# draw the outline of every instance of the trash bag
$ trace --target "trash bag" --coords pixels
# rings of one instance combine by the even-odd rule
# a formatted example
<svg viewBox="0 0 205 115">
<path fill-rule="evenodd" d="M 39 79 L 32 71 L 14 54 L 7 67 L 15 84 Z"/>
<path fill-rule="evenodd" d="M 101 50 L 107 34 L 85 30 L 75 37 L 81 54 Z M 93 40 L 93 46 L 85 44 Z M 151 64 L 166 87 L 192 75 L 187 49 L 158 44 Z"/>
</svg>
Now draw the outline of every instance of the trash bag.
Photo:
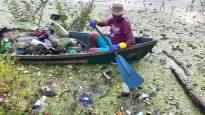
<svg viewBox="0 0 205 115">
<path fill-rule="evenodd" d="M 38 55 L 42 55 L 51 54 L 51 51 L 43 46 L 44 45 L 40 44 L 38 45 L 33 47 L 32 51 L 33 50 L 32 52 L 31 50 L 32 54 Z"/>
<path fill-rule="evenodd" d="M 24 54 L 37 55 L 42 55 L 53 54 L 57 55 L 58 54 L 65 53 L 65 49 L 61 48 L 51 48 L 47 49 L 47 48 L 43 46 L 45 45 L 40 44 L 36 46 L 32 45 L 27 47 L 22 50 L 24 50 Z"/>
</svg>

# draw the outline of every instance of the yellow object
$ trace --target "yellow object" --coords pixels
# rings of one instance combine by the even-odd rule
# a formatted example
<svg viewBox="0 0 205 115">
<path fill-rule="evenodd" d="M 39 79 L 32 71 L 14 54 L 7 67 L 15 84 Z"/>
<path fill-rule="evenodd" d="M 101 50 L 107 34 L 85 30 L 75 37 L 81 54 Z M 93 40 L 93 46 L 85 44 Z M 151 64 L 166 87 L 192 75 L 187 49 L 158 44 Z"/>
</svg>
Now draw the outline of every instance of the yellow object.
<svg viewBox="0 0 205 115">
<path fill-rule="evenodd" d="M 119 46 L 122 50 L 123 49 L 127 48 L 127 44 L 125 42 L 121 42 L 120 44 L 119 42 Z"/>
</svg>

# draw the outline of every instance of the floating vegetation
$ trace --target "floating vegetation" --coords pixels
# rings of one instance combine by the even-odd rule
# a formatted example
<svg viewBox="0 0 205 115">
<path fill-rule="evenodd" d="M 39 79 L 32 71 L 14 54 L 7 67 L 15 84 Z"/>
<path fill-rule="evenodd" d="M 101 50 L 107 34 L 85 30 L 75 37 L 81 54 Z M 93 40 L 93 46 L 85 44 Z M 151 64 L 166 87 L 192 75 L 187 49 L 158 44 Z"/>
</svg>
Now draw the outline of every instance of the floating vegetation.
<svg viewBox="0 0 205 115">
<path fill-rule="evenodd" d="M 205 95 L 205 68 L 204 61 L 205 53 L 204 38 L 205 34 L 204 29 L 205 22 L 204 21 L 203 12 L 192 12 L 204 7 L 204 0 L 193 0 L 186 2 L 187 6 L 182 6 L 185 8 L 193 8 L 186 13 L 186 9 L 181 9 L 181 3 L 170 0 L 160 0 L 157 2 L 152 2 L 148 0 L 144 1 L 144 5 L 137 0 L 132 0 L 128 3 L 128 15 L 131 19 L 135 33 L 143 36 L 147 36 L 155 38 L 159 40 L 158 44 L 151 53 L 138 63 L 133 63 L 133 65 L 144 78 L 145 82 L 138 90 L 132 93 L 131 97 L 125 98 L 119 96 L 122 89 L 119 73 L 117 73 L 115 65 L 54 65 L 50 66 L 46 65 L 24 65 L 15 63 L 13 57 L 5 55 L 0 55 L 0 115 L 28 115 L 32 113 L 32 107 L 42 96 L 46 95 L 47 91 L 54 91 L 53 95 L 47 98 L 44 103 L 46 105 L 42 114 L 57 115 L 86 115 L 91 114 L 96 115 L 132 114 L 175 115 L 202 115 L 185 94 L 173 75 L 166 65 L 167 61 L 161 51 L 162 49 L 173 55 L 185 67 L 190 71 L 190 75 L 193 83 L 193 88 L 202 95 Z M 7 0 L 9 12 L 15 20 L 15 24 L 20 24 L 25 28 L 26 22 L 29 22 L 28 27 L 34 27 L 29 23 L 33 23 L 38 26 L 40 20 L 41 27 L 46 23 L 48 23 L 47 19 L 50 14 L 57 14 L 67 16 L 59 21 L 67 30 L 78 31 L 88 30 L 85 25 L 90 18 L 94 19 L 97 18 L 103 19 L 111 13 L 107 11 L 108 1 L 101 0 L 91 1 L 87 3 L 83 3 L 69 0 L 58 0 L 53 2 L 44 0 Z M 79 100 L 81 96 L 84 92 L 88 92 L 93 95 L 83 96 L 83 100 Z M 111 72 L 110 76 L 104 76 L 105 70 L 109 68 Z M 88 109 L 81 105 L 87 103 L 91 105 Z M 50 87 L 45 91 L 41 91 L 46 87 Z M 200 8 L 196 5 L 200 3 Z M 178 49 L 183 49 L 183 52 Z M 139 4 L 143 5 L 138 7 Z M 42 9 L 44 10 L 42 14 Z"/>
<path fill-rule="evenodd" d="M 88 4 L 83 5 L 78 16 L 76 17 L 75 18 L 70 25 L 69 30 L 78 31 L 83 31 L 85 26 L 87 25 L 85 24 L 89 21 L 90 17 L 90 14 L 93 8 L 94 2 L 96 0 L 93 0 L 87 3 Z"/>
</svg>

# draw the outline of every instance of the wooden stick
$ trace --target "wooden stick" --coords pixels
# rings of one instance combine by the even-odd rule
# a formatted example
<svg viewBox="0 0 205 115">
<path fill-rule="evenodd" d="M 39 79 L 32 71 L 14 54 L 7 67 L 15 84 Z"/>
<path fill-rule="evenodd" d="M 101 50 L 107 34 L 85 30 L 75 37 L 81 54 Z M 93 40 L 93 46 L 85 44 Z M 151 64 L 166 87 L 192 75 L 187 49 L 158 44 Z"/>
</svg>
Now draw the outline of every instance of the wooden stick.
<svg viewBox="0 0 205 115">
<path fill-rule="evenodd" d="M 205 112 L 205 97 L 204 96 L 200 96 L 199 93 L 195 91 L 187 85 L 184 79 L 183 80 L 181 75 L 180 77 L 180 75 L 177 71 L 176 69 L 172 68 L 170 68 L 172 72 L 179 82 L 183 87 L 185 91 L 189 96 L 194 104 L 200 108 L 202 112 Z"/>
<path fill-rule="evenodd" d="M 173 73 L 177 80 L 182 86 L 184 90 L 191 99 L 194 104 L 198 107 L 199 107 L 202 112 L 205 112 L 205 98 L 204 96 L 200 96 L 198 92 L 194 91 L 193 87 L 192 89 L 192 84 L 190 83 L 190 79 L 189 77 L 191 76 L 187 76 L 185 73 L 184 68 L 179 67 L 182 66 L 182 65 L 179 66 L 178 63 L 175 62 L 176 60 L 177 59 L 172 56 L 165 51 L 162 52 L 167 56 L 167 58 L 168 64 L 172 73 Z M 174 60 L 172 59 L 174 58 Z M 170 58 L 171 57 L 173 58 Z"/>
<path fill-rule="evenodd" d="M 105 72 L 103 72 L 103 75 L 106 80 L 111 80 L 111 77 Z"/>
</svg>

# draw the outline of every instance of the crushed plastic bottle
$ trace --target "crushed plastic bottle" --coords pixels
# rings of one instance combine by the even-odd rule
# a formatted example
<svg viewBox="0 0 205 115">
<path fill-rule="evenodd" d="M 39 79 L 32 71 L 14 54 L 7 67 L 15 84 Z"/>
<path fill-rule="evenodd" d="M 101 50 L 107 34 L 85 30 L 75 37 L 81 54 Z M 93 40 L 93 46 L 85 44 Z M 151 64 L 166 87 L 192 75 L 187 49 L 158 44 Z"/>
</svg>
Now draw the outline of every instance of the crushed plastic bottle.
<svg viewBox="0 0 205 115">
<path fill-rule="evenodd" d="M 80 95 L 79 100 L 81 106 L 85 108 L 92 108 L 93 104 L 93 100 L 91 95 L 88 93 L 84 93 Z"/>
<path fill-rule="evenodd" d="M 45 103 L 46 97 L 47 96 L 43 96 L 35 102 L 32 106 L 32 112 L 43 112 L 44 111 L 47 104 Z"/>
<path fill-rule="evenodd" d="M 144 113 L 142 112 L 140 112 L 136 115 L 144 115 Z"/>
</svg>

